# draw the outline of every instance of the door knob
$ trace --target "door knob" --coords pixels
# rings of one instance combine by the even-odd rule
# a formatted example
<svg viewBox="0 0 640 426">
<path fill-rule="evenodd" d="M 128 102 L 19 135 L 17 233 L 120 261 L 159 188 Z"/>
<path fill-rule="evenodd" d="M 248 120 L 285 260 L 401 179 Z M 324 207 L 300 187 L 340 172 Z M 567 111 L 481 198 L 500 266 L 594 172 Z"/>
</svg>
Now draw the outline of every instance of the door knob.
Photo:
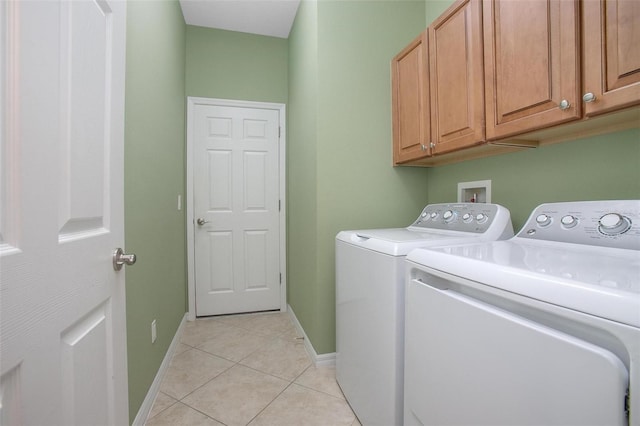
<svg viewBox="0 0 640 426">
<path fill-rule="evenodd" d="M 205 224 L 210 222 L 206 220 L 202 218 L 198 218 L 196 221 L 196 223 L 200 226 L 204 225 Z"/>
<path fill-rule="evenodd" d="M 122 248 L 117 248 L 113 254 L 113 267 L 115 271 L 120 271 L 124 265 L 134 265 L 137 259 L 135 254 L 125 254 Z"/>
</svg>

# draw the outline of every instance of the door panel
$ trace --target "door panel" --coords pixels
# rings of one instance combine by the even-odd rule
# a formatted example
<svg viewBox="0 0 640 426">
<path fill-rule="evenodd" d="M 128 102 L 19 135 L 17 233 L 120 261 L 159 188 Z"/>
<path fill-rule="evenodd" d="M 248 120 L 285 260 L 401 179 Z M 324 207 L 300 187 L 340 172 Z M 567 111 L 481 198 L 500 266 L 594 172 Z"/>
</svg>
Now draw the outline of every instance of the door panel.
<svg viewBox="0 0 640 426">
<path fill-rule="evenodd" d="M 197 105 L 194 110 L 194 216 L 205 221 L 202 225 L 195 225 L 194 235 L 195 251 L 196 312 L 198 316 L 280 309 L 280 231 L 279 190 L 280 186 L 279 153 L 279 110 L 222 106 Z"/>
<path fill-rule="evenodd" d="M 60 119 L 61 157 L 60 165 L 62 180 L 60 187 L 59 217 L 61 241 L 80 236 L 86 232 L 101 232 L 106 224 L 104 211 L 109 207 L 103 203 L 110 201 L 105 196 L 105 157 L 108 153 L 109 133 L 105 128 L 109 123 L 105 119 L 109 90 L 109 71 L 106 64 L 109 53 L 110 9 L 106 3 L 84 2 L 62 2 L 61 7 L 61 28 L 71 27 L 72 31 L 61 34 Z"/>
<path fill-rule="evenodd" d="M 108 343 L 108 331 L 111 326 L 111 314 L 108 305 L 104 303 L 86 316 L 82 318 L 61 333 L 61 363 L 63 387 L 66 390 L 63 395 L 63 402 L 65 417 L 65 424 L 73 425 L 90 424 L 108 424 L 110 417 L 109 413 L 110 409 L 109 404 L 96 404 L 95 401 L 109 401 L 109 391 L 113 391 L 109 378 L 113 372 L 108 360 L 108 352 L 95 351 L 95 348 L 106 347 Z M 87 380 L 86 375 L 91 375 L 91 380 Z"/>
<path fill-rule="evenodd" d="M 393 134 L 394 144 L 393 160 L 395 165 L 426 156 L 430 153 L 430 119 L 428 62 L 427 55 L 428 47 L 427 43 L 428 35 L 426 30 L 414 40 L 393 59 L 391 65 L 392 93 Z"/>
<path fill-rule="evenodd" d="M 640 40 L 640 30 L 637 23 L 640 16 L 640 6 L 638 2 L 628 1 L 613 1 L 606 1 L 607 7 L 605 14 L 605 38 L 607 42 L 607 78 L 608 86 L 610 90 L 625 86 L 633 82 L 638 82 L 639 78 L 637 74 L 640 73 L 640 53 L 637 45 Z M 632 73 L 637 75 L 632 77 Z"/>
<path fill-rule="evenodd" d="M 618 0 L 587 0 L 582 3 L 584 20 L 583 33 L 584 65 L 584 93 L 593 93 L 596 100 L 585 104 L 585 114 L 590 116 L 622 108 L 640 103 L 640 50 L 637 46 L 640 42 L 640 28 L 637 24 L 640 20 L 640 3 L 636 1 Z"/>
<path fill-rule="evenodd" d="M 579 44 L 579 13 L 578 2 L 573 0 L 527 0 L 521 1 L 497 0 L 483 3 L 486 122 L 486 135 L 489 140 L 512 135 L 581 118 Z M 559 106 L 564 99 L 569 103 L 569 107 L 562 111 Z"/>
<path fill-rule="evenodd" d="M 458 2 L 449 12 L 444 14 L 429 27 L 430 77 L 432 124 L 435 145 L 432 154 L 440 154 L 484 142 L 484 91 L 482 41 L 481 2 L 476 0 Z"/>
<path fill-rule="evenodd" d="M 121 1 L 77 1 L 0 2 L 0 26 L 3 30 L 1 48 L 2 124 L 0 159 L 1 205 L 0 278 L 0 388 L 1 424 L 128 424 L 124 272 L 113 271 L 111 255 L 114 249 L 124 243 L 123 201 L 124 75 L 126 4 Z"/>
<path fill-rule="evenodd" d="M 204 279 L 208 277 L 210 288 L 206 290 L 206 294 L 212 294 L 218 292 L 229 292 L 233 291 L 234 276 L 233 269 L 233 233 L 228 231 L 220 232 L 206 232 L 209 240 L 210 268 L 206 271 L 208 275 L 200 275 Z M 200 284 L 203 289 L 206 282 Z"/>
</svg>

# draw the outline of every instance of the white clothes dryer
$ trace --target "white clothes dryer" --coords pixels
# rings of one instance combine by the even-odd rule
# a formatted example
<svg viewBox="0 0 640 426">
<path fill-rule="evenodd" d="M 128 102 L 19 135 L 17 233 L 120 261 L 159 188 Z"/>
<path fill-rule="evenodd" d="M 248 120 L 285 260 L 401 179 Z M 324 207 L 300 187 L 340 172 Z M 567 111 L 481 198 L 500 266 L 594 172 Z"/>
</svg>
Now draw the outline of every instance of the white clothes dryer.
<svg viewBox="0 0 640 426">
<path fill-rule="evenodd" d="M 513 234 L 509 211 L 503 207 L 495 204 L 458 203 L 454 204 L 434 204 L 426 206 L 412 225 L 406 228 L 343 231 L 336 236 L 336 378 L 345 396 L 361 423 L 366 426 L 375 425 L 387 426 L 402 425 L 403 401 L 404 299 L 404 260 L 407 253 L 418 247 L 452 244 L 474 241 L 485 241 L 510 238 Z"/>
<path fill-rule="evenodd" d="M 511 240 L 414 250 L 407 258 L 406 332 L 405 343 L 405 425 L 640 425 L 640 201 L 604 201 L 543 204 L 534 210 L 522 230 Z"/>
</svg>

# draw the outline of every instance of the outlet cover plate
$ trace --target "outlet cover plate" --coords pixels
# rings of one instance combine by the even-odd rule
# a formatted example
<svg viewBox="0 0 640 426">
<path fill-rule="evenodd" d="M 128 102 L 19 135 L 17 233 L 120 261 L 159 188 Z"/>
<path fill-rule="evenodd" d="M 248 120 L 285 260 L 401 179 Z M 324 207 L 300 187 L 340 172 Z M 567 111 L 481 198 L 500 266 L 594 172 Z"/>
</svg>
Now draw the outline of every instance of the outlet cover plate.
<svg viewBox="0 0 640 426">
<path fill-rule="evenodd" d="M 157 339 L 157 331 L 156 320 L 154 319 L 151 324 L 151 335 L 152 343 L 156 343 L 155 342 Z"/>
</svg>

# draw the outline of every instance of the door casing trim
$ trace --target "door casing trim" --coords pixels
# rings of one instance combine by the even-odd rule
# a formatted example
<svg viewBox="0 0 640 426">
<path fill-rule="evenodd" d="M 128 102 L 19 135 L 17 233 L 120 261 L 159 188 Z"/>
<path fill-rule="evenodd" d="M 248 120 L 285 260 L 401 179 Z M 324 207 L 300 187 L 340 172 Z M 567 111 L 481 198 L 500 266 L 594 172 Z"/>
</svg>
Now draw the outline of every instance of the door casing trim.
<svg viewBox="0 0 640 426">
<path fill-rule="evenodd" d="M 279 222 L 279 241 L 281 282 L 280 287 L 280 311 L 287 311 L 286 295 L 287 291 L 286 285 L 287 281 L 286 266 L 286 109 L 285 104 L 250 101 L 195 97 L 187 97 L 186 155 L 186 197 L 185 201 L 186 211 L 187 251 L 187 279 L 188 303 L 187 320 L 192 321 L 196 320 L 195 289 L 195 265 L 194 258 L 195 252 L 194 239 L 195 225 L 194 227 L 193 186 L 194 181 L 193 174 L 194 134 L 193 121 L 195 107 L 200 105 L 279 110 L 279 121 L 280 131 L 278 156 L 279 166 L 279 197 L 280 201 Z"/>
</svg>

